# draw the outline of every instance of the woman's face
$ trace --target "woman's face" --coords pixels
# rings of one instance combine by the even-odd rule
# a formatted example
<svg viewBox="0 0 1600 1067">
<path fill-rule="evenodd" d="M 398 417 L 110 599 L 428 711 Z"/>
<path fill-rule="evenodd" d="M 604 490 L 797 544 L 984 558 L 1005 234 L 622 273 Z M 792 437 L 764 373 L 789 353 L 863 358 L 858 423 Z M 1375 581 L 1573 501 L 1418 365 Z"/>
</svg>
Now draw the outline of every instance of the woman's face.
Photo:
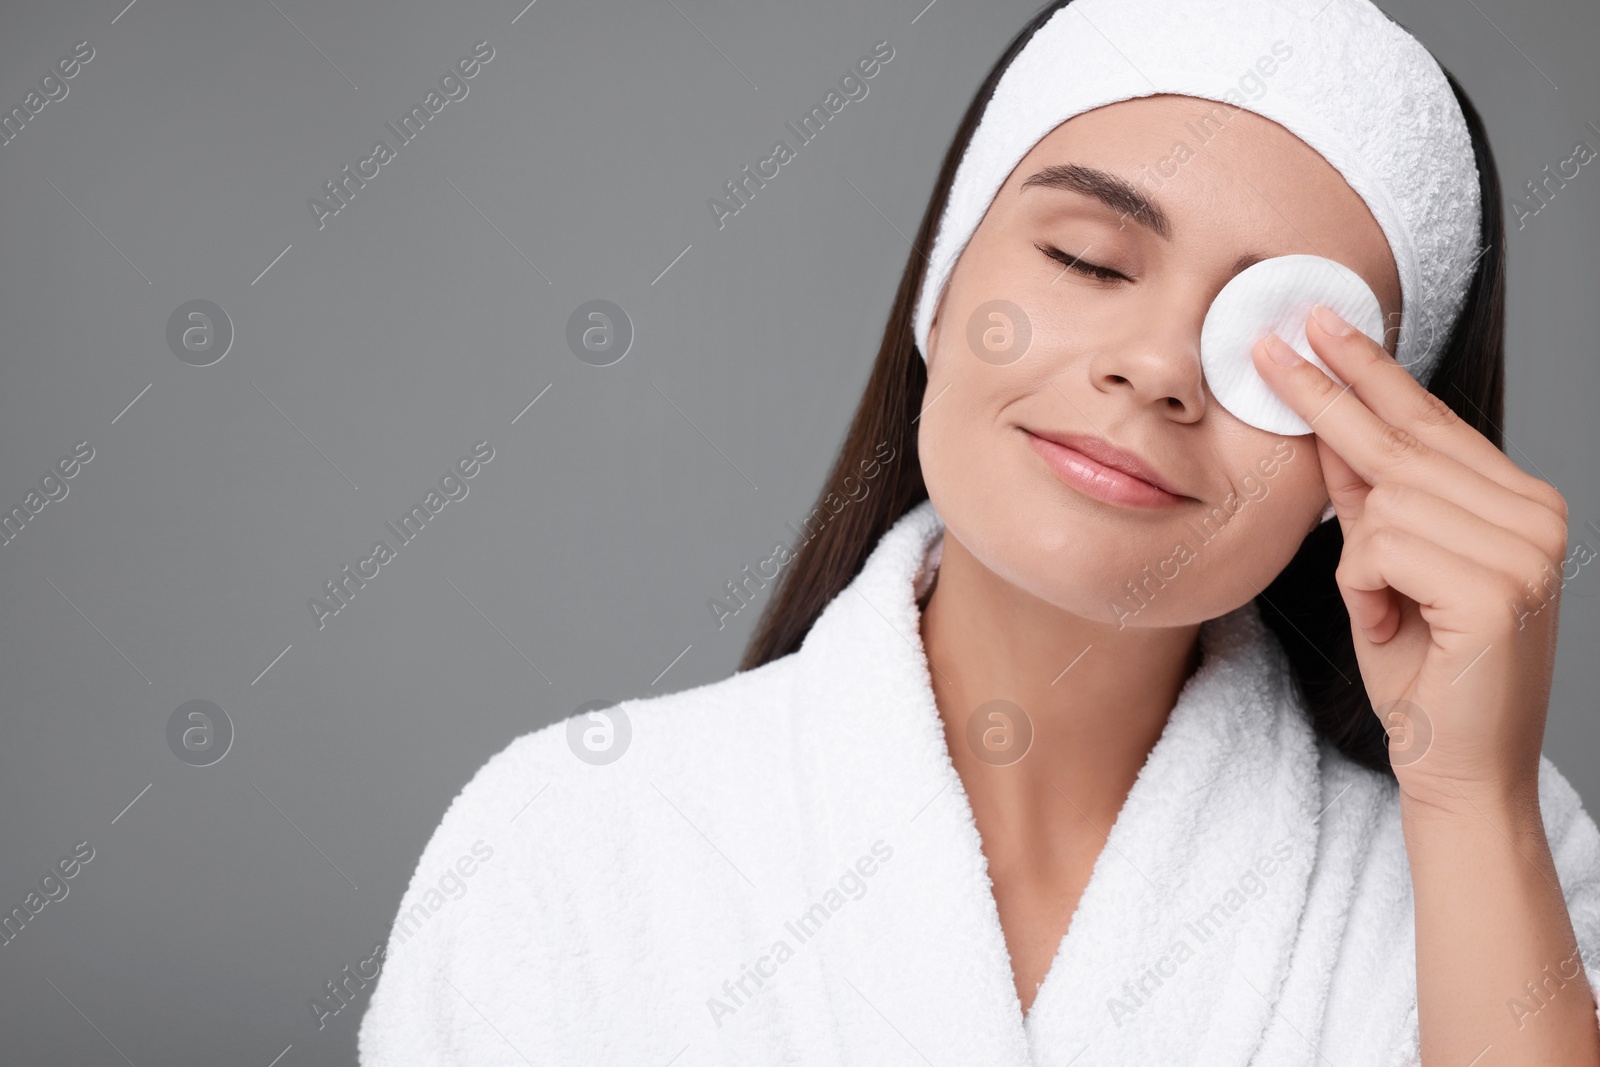
<svg viewBox="0 0 1600 1067">
<path fill-rule="evenodd" d="M 1073 117 L 1041 139 L 1010 174 L 958 260 L 929 331 L 929 379 L 917 444 L 929 495 L 952 537 L 991 572 L 1065 611 L 1120 626 L 1183 626 L 1214 618 L 1250 600 L 1286 566 L 1328 502 L 1312 435 L 1285 437 L 1244 424 L 1217 403 L 1202 375 L 1199 348 L 1202 323 L 1215 295 L 1254 259 L 1301 253 L 1324 256 L 1355 270 L 1378 296 L 1385 323 L 1399 322 L 1399 279 L 1385 237 L 1361 199 L 1320 155 L 1282 127 L 1252 112 L 1196 98 L 1164 94 L 1119 102 Z M 1096 438 L 1139 458 L 1170 491 L 1085 465 L 1076 447 L 1093 451 Z M 1061 449 L 1039 435 L 1068 439 L 1074 449 Z M 1396 331 L 1384 338 L 1393 354 Z"/>
</svg>

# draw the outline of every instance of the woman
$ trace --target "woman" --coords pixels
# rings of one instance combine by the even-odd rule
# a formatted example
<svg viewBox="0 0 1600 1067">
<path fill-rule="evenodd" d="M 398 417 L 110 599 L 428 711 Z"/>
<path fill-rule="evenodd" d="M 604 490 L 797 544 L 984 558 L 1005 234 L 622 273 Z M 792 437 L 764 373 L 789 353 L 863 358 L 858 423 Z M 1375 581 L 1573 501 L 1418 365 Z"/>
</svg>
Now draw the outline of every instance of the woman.
<svg viewBox="0 0 1600 1067">
<path fill-rule="evenodd" d="M 1299 9 L 1266 0 L 1179 6 L 1154 0 L 1076 0 L 1043 10 L 1000 57 L 957 130 L 916 238 L 867 390 L 797 555 L 778 545 L 782 576 L 738 675 L 712 685 L 590 712 L 521 737 L 482 768 L 444 815 L 403 901 L 360 1040 L 363 1064 L 455 1063 L 1410 1064 L 1600 1064 L 1600 1025 L 1584 961 L 1600 951 L 1600 832 L 1541 748 L 1556 637 L 1555 592 L 1536 584 L 1566 557 L 1566 503 L 1500 452 L 1504 262 L 1497 176 L 1476 111 L 1418 43 L 1364 0 Z M 1319 313 L 1304 326 L 1313 353 L 1346 387 L 1272 337 L 1251 352 L 1254 370 L 1314 433 L 1274 435 L 1221 406 L 1200 367 L 1200 330 L 1221 288 L 1254 261 L 1306 254 L 1341 263 L 1368 285 L 1391 325 L 1380 344 Z"/>
</svg>

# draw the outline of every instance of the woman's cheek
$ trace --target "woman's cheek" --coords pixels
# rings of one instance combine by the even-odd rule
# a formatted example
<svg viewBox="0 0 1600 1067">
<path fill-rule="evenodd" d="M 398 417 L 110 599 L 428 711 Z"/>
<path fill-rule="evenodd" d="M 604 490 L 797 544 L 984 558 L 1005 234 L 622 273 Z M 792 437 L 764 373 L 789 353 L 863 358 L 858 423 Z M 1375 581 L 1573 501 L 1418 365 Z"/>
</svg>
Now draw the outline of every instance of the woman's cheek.
<svg viewBox="0 0 1600 1067">
<path fill-rule="evenodd" d="M 1170 584 L 1143 606 L 1131 601 L 1141 624 L 1172 625 L 1214 617 L 1242 604 L 1271 582 L 1294 557 L 1321 508 L 1325 490 L 1313 448 L 1303 444 L 1285 445 L 1280 448 L 1250 446 L 1236 452 L 1230 492 L 1193 508 L 1172 533 L 1173 548 L 1141 575 L 1140 587 L 1165 580 Z"/>
</svg>

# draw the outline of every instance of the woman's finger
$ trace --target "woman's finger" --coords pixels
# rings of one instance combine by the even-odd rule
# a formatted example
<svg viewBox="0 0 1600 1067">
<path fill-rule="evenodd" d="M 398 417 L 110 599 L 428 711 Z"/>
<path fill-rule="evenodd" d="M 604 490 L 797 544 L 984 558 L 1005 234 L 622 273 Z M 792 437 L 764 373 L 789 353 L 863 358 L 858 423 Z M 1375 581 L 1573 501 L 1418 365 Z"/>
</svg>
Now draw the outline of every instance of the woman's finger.
<svg viewBox="0 0 1600 1067">
<path fill-rule="evenodd" d="M 1252 352 L 1258 370 L 1285 402 L 1313 427 L 1319 441 L 1331 447 L 1371 487 L 1390 479 L 1444 496 L 1485 519 L 1518 532 L 1536 544 L 1564 555 L 1566 520 L 1565 499 L 1547 483 L 1530 478 L 1526 480 L 1542 487 L 1538 501 L 1511 489 L 1423 443 L 1420 438 L 1379 418 L 1348 385 L 1345 389 L 1271 333 L 1256 345 Z M 1288 353 L 1291 362 L 1284 366 L 1267 353 L 1276 350 Z"/>
<path fill-rule="evenodd" d="M 1450 457 L 1512 491 L 1537 500 L 1541 491 L 1534 484 L 1545 485 L 1522 471 L 1490 441 L 1464 421 L 1440 398 L 1427 390 L 1381 346 L 1320 305 L 1306 320 L 1307 339 L 1316 354 L 1361 400 L 1380 420 L 1410 433 L 1434 451 Z M 1334 331 L 1335 323 L 1350 332 L 1342 335 Z"/>
<path fill-rule="evenodd" d="M 1326 487 L 1342 532 L 1348 536 L 1351 524 L 1362 516 L 1365 499 L 1371 488 L 1349 464 L 1335 450 L 1319 437 L 1313 436 Z"/>
<path fill-rule="evenodd" d="M 1559 566 L 1553 566 L 1543 550 L 1503 527 L 1494 524 L 1440 496 L 1391 481 L 1373 489 L 1365 498 L 1362 522 L 1372 526 L 1392 526 L 1437 543 L 1449 551 L 1495 573 L 1508 577 L 1514 586 L 1532 591 L 1542 588 L 1553 578 L 1559 582 Z M 1507 618 L 1519 618 L 1530 597 L 1517 597 L 1508 604 Z"/>
<path fill-rule="evenodd" d="M 1334 574 L 1352 618 L 1374 644 L 1387 641 L 1398 627 L 1399 609 L 1385 591 L 1393 591 L 1416 602 L 1430 630 L 1433 645 L 1467 659 L 1481 648 L 1479 637 L 1485 629 L 1483 599 L 1509 600 L 1514 592 L 1510 578 L 1449 550 L 1426 537 L 1392 525 L 1359 524 Z M 1385 593 L 1384 607 L 1379 613 L 1375 593 Z M 1504 620 L 1492 630 L 1511 629 L 1510 620 Z"/>
</svg>

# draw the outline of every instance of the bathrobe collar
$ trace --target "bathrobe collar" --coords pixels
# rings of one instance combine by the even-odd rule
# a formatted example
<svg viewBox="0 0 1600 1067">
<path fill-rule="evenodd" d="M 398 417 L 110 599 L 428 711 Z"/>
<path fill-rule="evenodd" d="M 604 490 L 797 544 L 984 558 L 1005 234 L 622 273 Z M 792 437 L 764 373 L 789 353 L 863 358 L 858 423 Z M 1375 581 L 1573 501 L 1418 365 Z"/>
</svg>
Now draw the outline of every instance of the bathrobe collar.
<svg viewBox="0 0 1600 1067">
<path fill-rule="evenodd" d="M 825 608 L 796 654 L 794 726 L 803 832 L 793 844 L 814 898 L 836 888 L 845 871 L 871 869 L 863 894 L 817 943 L 842 1048 L 870 1047 L 890 1029 L 930 1062 L 1085 1066 L 1157 1061 L 1173 1048 L 1193 1048 L 1195 1062 L 1245 1064 L 1265 1031 L 1295 943 L 1317 844 L 1320 790 L 1316 739 L 1290 688 L 1283 652 L 1251 603 L 1201 626 L 1202 664 L 1186 684 L 1113 825 L 1051 967 L 1024 1021 L 972 808 L 952 762 L 932 691 L 915 598 L 930 582 L 942 545 L 943 521 L 925 499 L 883 535 L 854 581 Z M 892 858 L 861 862 L 876 841 Z M 1063 667 L 1078 652 L 1063 649 Z"/>
</svg>

